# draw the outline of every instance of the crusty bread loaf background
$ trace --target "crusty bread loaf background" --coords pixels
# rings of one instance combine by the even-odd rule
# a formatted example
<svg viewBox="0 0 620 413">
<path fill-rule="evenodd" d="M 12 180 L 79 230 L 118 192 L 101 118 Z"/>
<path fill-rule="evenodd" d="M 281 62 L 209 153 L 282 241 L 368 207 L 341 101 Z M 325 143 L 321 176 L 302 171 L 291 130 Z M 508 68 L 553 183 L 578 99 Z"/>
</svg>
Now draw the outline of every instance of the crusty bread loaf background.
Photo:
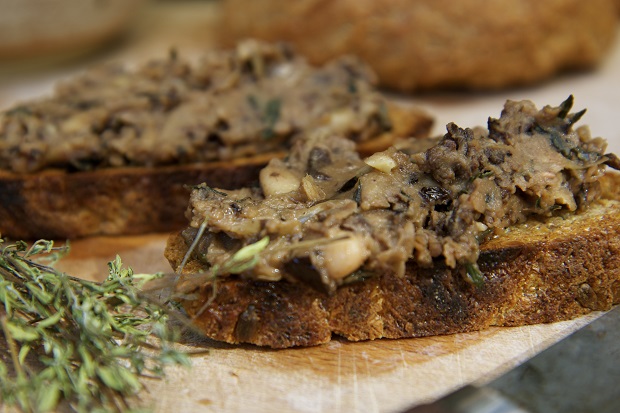
<svg viewBox="0 0 620 413">
<path fill-rule="evenodd" d="M 299 0 L 295 1 L 279 0 L 223 0 L 221 25 L 218 31 L 221 43 L 227 44 L 246 37 L 290 41 L 313 62 L 321 62 L 341 54 L 355 54 L 370 64 L 384 86 L 401 91 L 410 91 L 453 87 L 479 89 L 495 89 L 538 82 L 567 69 L 582 69 L 595 67 L 604 58 L 617 32 L 617 0 L 552 0 L 546 1 L 526 0 L 517 2 L 503 1 L 467 0 L 457 2 L 445 0 Z"/>
</svg>

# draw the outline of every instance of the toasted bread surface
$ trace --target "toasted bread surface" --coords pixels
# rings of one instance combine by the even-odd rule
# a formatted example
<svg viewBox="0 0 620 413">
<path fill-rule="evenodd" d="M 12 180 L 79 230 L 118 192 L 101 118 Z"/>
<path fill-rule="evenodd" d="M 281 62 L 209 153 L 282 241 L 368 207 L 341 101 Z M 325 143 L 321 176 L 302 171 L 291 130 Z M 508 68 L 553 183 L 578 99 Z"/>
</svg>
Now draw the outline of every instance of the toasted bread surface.
<svg viewBox="0 0 620 413">
<path fill-rule="evenodd" d="M 542 221 L 530 220 L 483 244 L 478 264 L 484 280 L 480 287 L 468 282 L 459 269 L 451 269 L 442 264 L 423 269 L 409 262 L 404 278 L 386 273 L 341 287 L 332 295 L 317 291 L 301 283 L 256 281 L 230 278 L 218 282 L 215 298 L 211 303 L 205 304 L 212 291 L 211 286 L 203 287 L 198 299 L 185 301 L 185 308 L 197 327 L 209 337 L 230 343 L 249 343 L 277 348 L 314 345 L 329 342 L 333 333 L 353 341 L 386 338 L 417 337 L 479 330 L 492 326 L 513 326 L 566 320 L 593 311 L 605 310 L 620 302 L 620 202 L 616 198 L 619 178 L 604 178 L 605 199 L 598 201 L 582 213 L 563 215 Z M 187 248 L 180 234 L 172 234 L 165 254 L 174 269 L 178 268 Z M 185 267 L 185 274 L 198 270 L 200 265 L 190 260 Z"/>
</svg>

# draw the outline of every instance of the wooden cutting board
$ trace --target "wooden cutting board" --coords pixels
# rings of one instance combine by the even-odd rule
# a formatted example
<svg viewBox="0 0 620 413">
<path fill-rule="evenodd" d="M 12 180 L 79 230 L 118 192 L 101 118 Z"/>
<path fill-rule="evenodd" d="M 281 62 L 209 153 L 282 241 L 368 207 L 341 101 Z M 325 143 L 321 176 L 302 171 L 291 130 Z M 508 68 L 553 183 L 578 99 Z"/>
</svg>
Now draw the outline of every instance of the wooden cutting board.
<svg viewBox="0 0 620 413">
<path fill-rule="evenodd" d="M 433 400 L 465 384 L 487 382 L 599 316 L 595 314 L 567 322 L 512 328 L 495 328 L 480 332 L 423 338 L 350 343 L 337 338 L 327 344 L 311 348 L 272 350 L 249 346 L 230 346 L 202 338 L 196 338 L 183 348 L 196 353 L 190 369 L 175 367 L 167 369 L 167 379 L 148 381 L 142 399 L 157 412 L 267 412 L 280 411 L 305 413 L 374 412 L 397 412 L 414 405 Z M 107 264 L 118 254 L 126 265 L 138 272 L 172 271 L 163 256 L 167 234 L 127 237 L 99 237 L 71 242 L 71 252 L 56 267 L 75 276 L 98 280 L 107 277 Z"/>
</svg>

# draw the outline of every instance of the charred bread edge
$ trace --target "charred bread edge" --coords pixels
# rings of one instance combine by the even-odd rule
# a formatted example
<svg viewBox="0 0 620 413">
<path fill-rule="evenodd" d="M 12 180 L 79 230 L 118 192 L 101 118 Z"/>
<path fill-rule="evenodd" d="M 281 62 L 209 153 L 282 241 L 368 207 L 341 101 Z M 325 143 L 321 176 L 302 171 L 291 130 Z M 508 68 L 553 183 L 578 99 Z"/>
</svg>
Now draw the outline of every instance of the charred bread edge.
<svg viewBox="0 0 620 413">
<path fill-rule="evenodd" d="M 620 202 L 616 200 L 600 200 L 583 213 L 550 219 L 546 222 L 530 221 L 482 245 L 479 263 L 485 282 L 480 288 L 466 281 L 458 269 L 451 269 L 440 265 L 433 268 L 420 268 L 413 264 L 408 265 L 405 277 L 401 278 L 388 274 L 339 288 L 335 294 L 329 296 L 301 284 L 251 281 L 232 278 L 218 283 L 216 299 L 193 321 L 197 328 L 213 339 L 231 343 L 247 343 L 278 348 L 316 345 L 330 341 L 332 333 L 354 341 L 381 338 L 404 338 L 474 331 L 493 326 L 514 326 L 552 322 L 570 319 L 596 310 L 607 310 L 620 302 Z M 174 268 L 178 267 L 186 248 L 180 234 L 173 234 L 168 241 L 166 256 Z M 200 294 L 200 299 L 183 303 L 189 316 L 193 317 L 212 292 L 208 286 Z M 184 269 L 189 272 L 198 268 L 190 261 Z M 609 188 L 618 189 L 617 182 Z"/>
</svg>

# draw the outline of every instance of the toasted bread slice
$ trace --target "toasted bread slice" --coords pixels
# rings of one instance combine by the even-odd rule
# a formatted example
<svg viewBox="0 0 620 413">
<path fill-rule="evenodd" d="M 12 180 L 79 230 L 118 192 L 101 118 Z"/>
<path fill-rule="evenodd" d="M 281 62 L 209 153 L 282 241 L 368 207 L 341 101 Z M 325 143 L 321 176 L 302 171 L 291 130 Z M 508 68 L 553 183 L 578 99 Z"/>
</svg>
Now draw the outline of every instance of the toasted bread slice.
<svg viewBox="0 0 620 413">
<path fill-rule="evenodd" d="M 360 161 L 349 141 L 312 136 L 297 146 L 285 162 L 274 160 L 261 173 L 261 188 L 225 192 L 199 185 L 192 193 L 188 210 L 189 228 L 170 238 L 165 254 L 175 271 L 181 274 L 176 290 L 196 325 L 211 337 L 233 343 L 245 342 L 274 347 L 302 346 L 324 343 L 335 333 L 350 340 L 411 337 L 477 330 L 490 326 L 518 325 L 567 319 L 594 310 L 604 310 L 620 300 L 620 174 L 607 172 L 605 168 L 620 169 L 617 155 L 605 153 L 606 141 L 590 137 L 588 128 L 571 128 L 584 112 L 569 113 L 574 99 L 570 97 L 557 107 L 546 106 L 540 111 L 529 101 L 507 101 L 499 119 L 489 118 L 488 129 L 462 129 L 451 122 L 444 137 L 425 151 L 410 153 L 391 148 Z"/>
<path fill-rule="evenodd" d="M 293 141 L 318 128 L 354 141 L 362 154 L 369 154 L 392 145 L 399 138 L 428 136 L 433 119 L 419 108 L 391 103 L 374 88 L 373 76 L 362 63 L 347 57 L 319 68 L 311 66 L 285 46 L 248 42 L 231 51 L 219 51 L 207 54 L 203 63 L 192 65 L 172 53 L 167 60 L 150 62 L 134 71 L 116 67 L 97 68 L 60 86 L 53 97 L 21 105 L 0 114 L 0 234 L 13 238 L 72 238 L 101 234 L 131 234 L 172 231 L 182 227 L 189 191 L 185 187 L 203 183 L 229 189 L 252 185 L 261 169 L 271 158 L 284 156 Z"/>
<path fill-rule="evenodd" d="M 211 295 L 211 286 L 204 287 L 198 299 L 185 301 L 184 305 L 194 324 L 209 337 L 229 343 L 249 343 L 277 348 L 316 345 L 329 342 L 334 334 L 353 341 L 383 338 L 404 338 L 474 331 L 493 326 L 514 326 L 567 320 L 593 311 L 605 310 L 620 302 L 620 174 L 608 174 L 602 179 L 605 195 L 583 212 L 550 218 L 542 221 L 534 219 L 512 228 L 504 234 L 482 244 L 478 263 L 484 282 L 478 286 L 466 281 L 459 271 L 440 264 L 430 268 L 421 268 L 409 262 L 404 277 L 387 274 L 340 287 L 331 295 L 316 290 L 303 283 L 265 282 L 228 278 L 217 283 L 217 293 L 213 301 L 204 306 Z M 166 256 L 175 269 L 179 266 L 187 249 L 185 242 L 179 233 L 169 238 Z M 191 262 L 186 269 L 191 272 Z"/>
</svg>

